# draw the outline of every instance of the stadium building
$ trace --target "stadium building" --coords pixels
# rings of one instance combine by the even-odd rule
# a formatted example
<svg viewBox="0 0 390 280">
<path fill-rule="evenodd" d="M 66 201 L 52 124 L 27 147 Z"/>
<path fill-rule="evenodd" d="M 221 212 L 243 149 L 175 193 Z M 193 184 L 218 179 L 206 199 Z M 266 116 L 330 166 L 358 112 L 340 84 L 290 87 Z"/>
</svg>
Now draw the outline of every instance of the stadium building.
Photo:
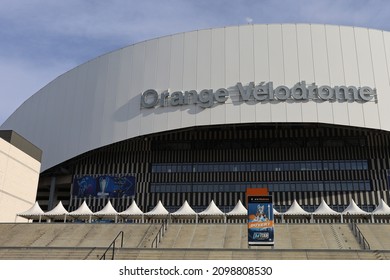
<svg viewBox="0 0 390 280">
<path fill-rule="evenodd" d="M 110 200 L 118 212 L 125 210 L 134 198 L 142 211 L 150 211 L 160 200 L 169 211 L 177 210 L 186 199 L 195 211 L 205 210 L 212 199 L 223 212 L 231 210 L 239 200 L 245 202 L 245 188 L 267 188 L 273 196 L 274 209 L 283 212 L 296 200 L 307 212 L 315 210 L 323 198 L 333 210 L 342 212 L 353 199 L 362 210 L 371 211 L 383 200 L 389 204 L 390 134 L 390 32 L 354 27 L 307 24 L 271 24 L 234 26 L 181 33 L 135 44 L 93 59 L 59 76 L 23 103 L 5 122 L 0 129 L 15 131 L 43 151 L 37 198 L 43 209 L 50 210 L 61 200 L 67 210 L 75 210 L 85 199 L 92 211 L 98 211 Z"/>
</svg>

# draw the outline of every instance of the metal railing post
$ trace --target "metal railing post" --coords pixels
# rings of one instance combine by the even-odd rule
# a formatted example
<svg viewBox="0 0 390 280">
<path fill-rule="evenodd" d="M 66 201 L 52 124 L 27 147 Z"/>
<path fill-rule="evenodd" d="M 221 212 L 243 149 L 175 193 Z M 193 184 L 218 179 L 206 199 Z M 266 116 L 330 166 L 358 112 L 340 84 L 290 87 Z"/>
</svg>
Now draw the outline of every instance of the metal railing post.
<svg viewBox="0 0 390 280">
<path fill-rule="evenodd" d="M 358 227 L 355 222 L 352 222 L 350 225 L 351 229 L 353 233 L 360 245 L 362 245 L 364 250 L 370 250 L 370 246 L 368 242 Z"/>
<path fill-rule="evenodd" d="M 153 240 L 151 246 L 153 249 L 155 243 L 155 248 L 159 247 L 158 246 L 158 242 L 159 244 L 165 234 L 165 232 L 167 229 L 167 224 L 166 220 L 164 220 L 157 234 Z"/>
<path fill-rule="evenodd" d="M 120 231 L 118 234 L 107 248 L 103 254 L 100 258 L 100 260 L 105 260 L 106 258 L 106 254 L 111 247 L 112 247 L 112 255 L 111 259 L 114 260 L 115 254 L 115 247 L 116 241 L 120 235 L 121 237 L 121 248 L 123 248 L 124 231 Z"/>
</svg>

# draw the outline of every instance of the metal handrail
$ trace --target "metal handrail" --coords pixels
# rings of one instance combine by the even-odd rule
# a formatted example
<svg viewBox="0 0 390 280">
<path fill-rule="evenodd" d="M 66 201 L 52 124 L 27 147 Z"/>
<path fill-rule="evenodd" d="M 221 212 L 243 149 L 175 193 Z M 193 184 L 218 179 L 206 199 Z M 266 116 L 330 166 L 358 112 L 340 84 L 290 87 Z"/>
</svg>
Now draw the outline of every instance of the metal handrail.
<svg viewBox="0 0 390 280">
<path fill-rule="evenodd" d="M 106 258 L 106 254 L 111 247 L 112 247 L 112 255 L 111 260 L 114 260 L 115 251 L 115 247 L 116 241 L 120 235 L 121 237 L 121 244 L 120 248 L 123 248 L 123 246 L 124 232 L 122 231 L 121 230 L 118 234 L 107 248 L 103 254 L 100 258 L 100 260 L 105 260 Z"/>
<path fill-rule="evenodd" d="M 370 250 L 370 246 L 368 242 L 360 230 L 355 222 L 353 222 L 349 224 L 353 233 L 358 240 L 359 244 L 363 245 L 363 249 L 366 250 Z"/>
<path fill-rule="evenodd" d="M 157 248 L 158 246 L 158 242 L 159 244 L 161 240 L 164 235 L 166 230 L 167 230 L 167 224 L 168 224 L 166 220 L 164 220 L 158 232 L 152 242 L 151 247 L 152 248 Z"/>
</svg>

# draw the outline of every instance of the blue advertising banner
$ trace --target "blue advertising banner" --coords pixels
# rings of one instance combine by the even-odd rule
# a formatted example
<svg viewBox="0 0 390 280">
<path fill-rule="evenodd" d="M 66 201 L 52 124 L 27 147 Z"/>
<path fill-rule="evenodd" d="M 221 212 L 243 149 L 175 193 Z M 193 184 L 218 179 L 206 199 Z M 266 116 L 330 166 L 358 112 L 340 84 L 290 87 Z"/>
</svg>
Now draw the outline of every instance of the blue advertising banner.
<svg viewBox="0 0 390 280">
<path fill-rule="evenodd" d="M 274 245 L 274 221 L 272 200 L 272 196 L 248 196 L 248 245 Z"/>
<path fill-rule="evenodd" d="M 80 178 L 76 178 L 74 181 L 72 194 L 75 196 L 80 197 L 94 196 L 99 197 L 110 197 L 115 198 L 126 196 L 135 196 L 135 191 L 136 181 L 134 176 L 119 176 L 103 175 L 96 178 L 91 176 L 85 176 Z"/>
<path fill-rule="evenodd" d="M 126 196 L 133 196 L 135 193 L 135 177 L 131 176 L 116 177 L 112 176 L 101 176 L 97 178 L 99 189 L 97 196 L 119 197 Z"/>
<path fill-rule="evenodd" d="M 94 177 L 90 176 L 83 176 L 85 177 L 77 178 L 74 180 L 73 189 L 73 195 L 79 197 L 83 197 L 96 196 L 97 192 L 96 184 L 96 180 Z"/>
</svg>

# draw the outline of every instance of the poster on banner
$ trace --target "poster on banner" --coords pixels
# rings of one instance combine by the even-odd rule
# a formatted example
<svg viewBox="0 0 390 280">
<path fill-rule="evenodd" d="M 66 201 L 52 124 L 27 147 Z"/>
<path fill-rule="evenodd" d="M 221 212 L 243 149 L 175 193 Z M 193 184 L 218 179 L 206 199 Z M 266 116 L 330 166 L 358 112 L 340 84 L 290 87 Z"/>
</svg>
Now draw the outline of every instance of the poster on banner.
<svg viewBox="0 0 390 280">
<path fill-rule="evenodd" d="M 96 178 L 91 176 L 85 176 L 78 178 L 74 178 L 73 190 L 72 195 L 79 197 L 105 197 L 116 198 L 126 196 L 135 196 L 135 191 L 136 181 L 134 176 L 119 176 L 103 175 Z"/>
<path fill-rule="evenodd" d="M 272 196 L 248 196 L 248 245 L 274 245 L 274 221 L 272 200 Z"/>
<path fill-rule="evenodd" d="M 79 197 L 87 197 L 92 196 L 92 197 L 96 196 L 97 193 L 96 180 L 94 177 L 90 176 L 82 176 L 84 177 L 74 179 L 73 188 L 73 195 Z"/>
</svg>

